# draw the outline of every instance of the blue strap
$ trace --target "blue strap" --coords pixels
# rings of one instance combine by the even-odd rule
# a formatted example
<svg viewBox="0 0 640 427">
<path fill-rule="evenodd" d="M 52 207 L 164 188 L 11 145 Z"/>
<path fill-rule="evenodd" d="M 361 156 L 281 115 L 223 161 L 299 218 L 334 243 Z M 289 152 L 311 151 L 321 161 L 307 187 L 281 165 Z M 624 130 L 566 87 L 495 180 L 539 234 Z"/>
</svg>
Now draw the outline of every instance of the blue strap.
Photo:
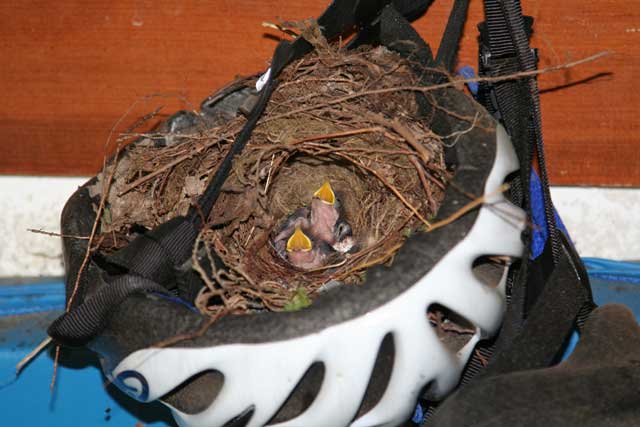
<svg viewBox="0 0 640 427">
<path fill-rule="evenodd" d="M 469 65 L 465 65 L 458 70 L 458 74 L 465 79 L 471 79 L 476 77 L 476 73 L 473 67 Z M 478 94 L 479 84 L 478 82 L 467 82 L 466 85 L 474 97 Z"/>
<path fill-rule="evenodd" d="M 549 235 L 547 226 L 547 222 L 545 218 L 545 207 L 543 195 L 543 190 L 541 181 L 536 172 L 532 168 L 530 182 L 530 191 L 531 209 L 533 228 L 531 247 L 531 259 L 536 259 L 543 251 Z M 557 228 L 568 237 L 570 235 L 554 207 L 554 215 Z"/>
<path fill-rule="evenodd" d="M 424 415 L 424 411 L 420 403 L 417 403 L 416 406 L 413 417 L 412 417 L 411 421 L 416 424 L 421 425 L 424 420 L 425 416 Z"/>
</svg>

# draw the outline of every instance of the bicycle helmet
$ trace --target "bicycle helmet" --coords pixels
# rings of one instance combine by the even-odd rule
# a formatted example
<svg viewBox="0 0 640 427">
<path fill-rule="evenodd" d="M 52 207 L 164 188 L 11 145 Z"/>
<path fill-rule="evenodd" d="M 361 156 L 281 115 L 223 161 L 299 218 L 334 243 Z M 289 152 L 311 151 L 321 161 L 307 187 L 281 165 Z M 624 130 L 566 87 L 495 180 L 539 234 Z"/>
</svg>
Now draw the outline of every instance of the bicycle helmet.
<svg viewBox="0 0 640 427">
<path fill-rule="evenodd" d="M 430 110 L 428 126 L 440 134 L 456 134 L 447 154 L 448 167 L 453 171 L 435 222 L 455 216 L 448 225 L 409 237 L 390 267 L 377 266 L 369 270 L 363 287 L 342 286 L 326 291 L 309 307 L 301 311 L 227 316 L 214 323 L 168 291 L 178 282 L 192 282 L 191 257 L 201 218 L 195 208 L 143 234 L 111 258 L 94 254 L 84 266 L 87 241 L 63 238 L 68 298 L 74 297 L 69 310 L 52 324 L 48 332 L 57 342 L 68 345 L 84 345 L 98 353 L 106 376 L 128 394 L 143 402 L 159 399 L 169 406 L 178 423 L 185 426 L 260 425 L 299 426 L 367 426 L 398 425 L 410 416 L 420 396 L 439 401 L 456 387 L 477 343 L 498 333 L 506 307 L 506 282 L 514 260 L 526 253 L 522 237 L 527 214 L 504 196 L 505 185 L 518 176 L 519 161 L 507 131 L 481 106 L 448 83 L 430 93 L 449 114 L 437 109 Z M 457 43 L 443 43 L 435 58 L 406 20 L 422 13 L 427 5 L 398 1 L 375 2 L 335 1 L 317 21 L 327 39 L 358 29 L 349 47 L 378 43 L 429 66 L 452 70 Z M 234 156 L 238 156 L 265 108 L 282 67 L 312 49 L 303 38 L 278 45 L 261 91 L 232 86 L 203 102 L 200 115 L 211 120 L 236 114 L 242 99 L 250 94 L 258 98 L 244 127 L 198 204 L 206 214 L 215 203 Z M 90 235 L 96 216 L 96 197 L 90 193 L 96 177 L 79 189 L 68 201 L 62 215 L 63 235 Z M 428 311 L 435 306 L 473 331 L 471 338 L 454 348 L 445 344 L 429 321 Z M 190 113 L 179 112 L 164 125 L 171 134 L 195 127 Z M 445 34 L 458 34 L 466 8 L 455 6 Z M 425 86 L 445 82 L 442 72 L 423 77 Z M 458 117 L 476 117 L 483 126 L 471 127 Z M 469 195 L 483 201 L 474 205 Z"/>
</svg>

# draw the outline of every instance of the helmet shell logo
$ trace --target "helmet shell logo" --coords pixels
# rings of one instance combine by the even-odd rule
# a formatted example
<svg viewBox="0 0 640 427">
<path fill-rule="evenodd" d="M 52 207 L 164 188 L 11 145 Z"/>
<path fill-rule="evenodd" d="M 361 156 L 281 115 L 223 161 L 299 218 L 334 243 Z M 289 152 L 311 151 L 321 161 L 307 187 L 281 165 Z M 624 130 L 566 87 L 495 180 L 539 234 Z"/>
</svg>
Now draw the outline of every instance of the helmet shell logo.
<svg viewBox="0 0 640 427">
<path fill-rule="evenodd" d="M 122 390 L 130 396 L 140 401 L 147 401 L 149 397 L 149 386 L 147 381 L 141 373 L 133 370 L 127 370 L 118 374 L 115 380 L 116 385 Z"/>
</svg>

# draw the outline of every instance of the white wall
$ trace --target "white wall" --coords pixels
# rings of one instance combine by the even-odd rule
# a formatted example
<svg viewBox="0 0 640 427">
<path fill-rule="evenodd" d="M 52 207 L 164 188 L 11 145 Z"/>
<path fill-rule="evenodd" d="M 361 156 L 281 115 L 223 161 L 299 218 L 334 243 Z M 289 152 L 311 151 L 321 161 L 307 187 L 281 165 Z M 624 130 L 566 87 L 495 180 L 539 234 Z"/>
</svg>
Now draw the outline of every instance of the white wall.
<svg viewBox="0 0 640 427">
<path fill-rule="evenodd" d="M 28 232 L 28 228 L 59 232 L 59 216 L 65 201 L 88 178 L 20 177 L 0 177 L 0 277 L 25 276 L 58 276 L 63 274 L 60 239 Z M 552 188 L 552 197 L 581 255 L 626 260 L 640 260 L 640 189 L 616 189 L 569 187 Z"/>
<path fill-rule="evenodd" d="M 557 210 L 569 231 L 579 253 L 583 256 L 589 256 L 625 260 L 640 260 L 640 189 L 591 188 L 587 187 L 556 187 L 551 189 L 552 197 Z"/>
<path fill-rule="evenodd" d="M 87 178 L 22 177 L 0 176 L 0 277 L 23 276 L 63 276 L 63 270 L 60 239 L 26 231 L 30 228 L 60 233 L 60 214 L 66 200 L 77 188 L 85 182 Z"/>
</svg>

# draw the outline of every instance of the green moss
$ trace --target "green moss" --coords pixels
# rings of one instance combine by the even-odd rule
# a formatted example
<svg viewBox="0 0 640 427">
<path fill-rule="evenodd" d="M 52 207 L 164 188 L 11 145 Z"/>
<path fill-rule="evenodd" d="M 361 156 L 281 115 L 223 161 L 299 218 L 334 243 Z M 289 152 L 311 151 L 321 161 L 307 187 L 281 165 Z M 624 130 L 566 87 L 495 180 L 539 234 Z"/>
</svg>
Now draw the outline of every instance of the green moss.
<svg viewBox="0 0 640 427">
<path fill-rule="evenodd" d="M 284 311 L 297 311 L 307 307 L 311 305 L 311 300 L 308 295 L 306 289 L 300 286 L 295 292 L 292 298 L 284 307 Z"/>
</svg>

